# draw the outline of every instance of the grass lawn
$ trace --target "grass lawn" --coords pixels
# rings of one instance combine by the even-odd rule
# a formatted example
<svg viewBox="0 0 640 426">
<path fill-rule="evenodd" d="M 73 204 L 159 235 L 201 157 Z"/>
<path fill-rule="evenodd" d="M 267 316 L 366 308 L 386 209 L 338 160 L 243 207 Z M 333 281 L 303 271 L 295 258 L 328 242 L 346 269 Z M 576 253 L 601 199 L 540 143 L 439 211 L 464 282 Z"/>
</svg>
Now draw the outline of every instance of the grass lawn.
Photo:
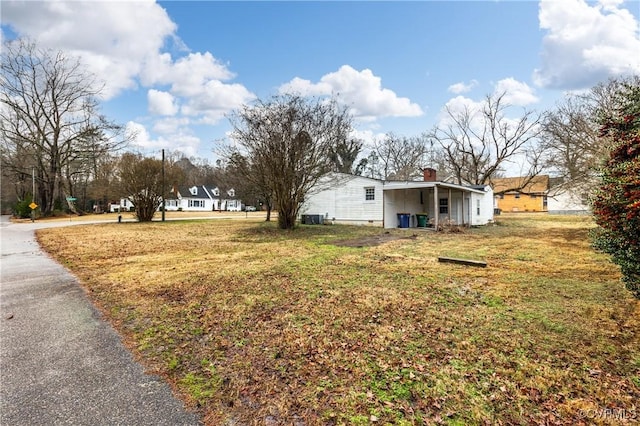
<svg viewBox="0 0 640 426">
<path fill-rule="evenodd" d="M 292 232 L 278 231 L 273 223 L 227 220 L 87 225 L 38 231 L 38 239 L 45 249 L 81 279 L 90 297 L 104 312 L 149 370 L 164 375 L 190 406 L 200 409 L 209 425 L 430 424 L 615 424 L 640 421 L 640 304 L 620 284 L 616 265 L 590 248 L 587 234 L 593 225 L 590 218 L 540 215 L 498 215 L 498 224 L 457 233 L 440 233 L 345 226 L 303 226 Z M 488 261 L 486 269 L 437 262 L 438 255 Z"/>
</svg>

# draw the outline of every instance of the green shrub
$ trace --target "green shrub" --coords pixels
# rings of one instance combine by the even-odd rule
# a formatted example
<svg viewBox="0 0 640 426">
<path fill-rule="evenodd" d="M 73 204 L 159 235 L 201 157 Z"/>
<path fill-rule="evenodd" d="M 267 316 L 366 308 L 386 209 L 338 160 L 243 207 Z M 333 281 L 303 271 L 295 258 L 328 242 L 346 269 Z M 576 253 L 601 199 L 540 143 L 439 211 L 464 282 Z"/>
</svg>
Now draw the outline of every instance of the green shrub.
<svg viewBox="0 0 640 426">
<path fill-rule="evenodd" d="M 27 218 L 31 217 L 31 215 L 32 209 L 28 205 L 32 203 L 31 199 L 24 199 L 26 200 L 18 201 L 16 204 L 14 210 L 16 216 L 20 218 Z"/>
<path fill-rule="evenodd" d="M 629 85 L 621 95 L 621 105 L 615 117 L 606 120 L 601 127 L 601 136 L 614 142 L 609 159 L 602 169 L 602 179 L 593 201 L 593 211 L 598 227 L 593 234 L 593 243 L 595 248 L 611 255 L 613 262 L 620 266 L 623 281 L 636 298 L 640 298 L 640 129 L 640 85 Z"/>
</svg>

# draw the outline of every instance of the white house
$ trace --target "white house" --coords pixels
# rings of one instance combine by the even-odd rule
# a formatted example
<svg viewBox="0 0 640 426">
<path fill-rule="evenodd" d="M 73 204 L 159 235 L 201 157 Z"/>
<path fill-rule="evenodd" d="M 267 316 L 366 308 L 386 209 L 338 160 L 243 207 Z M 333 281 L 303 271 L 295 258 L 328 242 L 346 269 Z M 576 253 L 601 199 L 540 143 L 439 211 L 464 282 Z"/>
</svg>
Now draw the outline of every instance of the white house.
<svg viewBox="0 0 640 426">
<path fill-rule="evenodd" d="M 204 186 L 194 186 L 188 187 L 174 188 L 173 193 L 178 201 L 176 210 L 189 211 L 213 211 L 215 206 L 213 199 L 210 194 Z"/>
<path fill-rule="evenodd" d="M 223 210 L 224 211 L 241 211 L 242 207 L 241 200 L 235 198 L 235 191 L 231 189 L 226 192 L 226 197 L 221 197 L 220 189 L 216 187 L 194 186 L 189 187 L 173 188 L 165 200 L 165 207 L 166 211 L 199 211 L 203 212 Z M 115 203 L 109 204 L 109 209 L 111 212 L 124 211 L 129 211 L 134 207 L 129 199 L 124 198 L 120 200 L 119 204 Z"/>
<path fill-rule="evenodd" d="M 218 187 L 194 186 L 189 187 L 174 188 L 165 201 L 165 206 L 167 211 L 175 211 L 179 210 L 186 211 L 214 211 L 218 210 L 229 211 L 241 211 L 242 201 L 235 198 L 235 190 L 231 189 L 225 192 L 225 198 Z"/>
<path fill-rule="evenodd" d="M 112 213 L 117 212 L 126 212 L 131 211 L 132 208 L 133 210 L 133 205 L 131 201 L 130 200 L 126 198 L 121 198 L 123 199 L 120 199 L 119 203 L 109 203 L 108 206 L 108 211 Z"/>
<path fill-rule="evenodd" d="M 589 203 L 589 195 L 592 190 L 592 182 L 583 182 L 579 183 L 565 182 L 558 180 L 553 180 L 552 185 L 548 193 L 547 200 L 547 210 L 549 214 L 589 214 L 591 210 Z"/>
<path fill-rule="evenodd" d="M 437 181 L 435 170 L 425 169 L 424 181 L 384 181 L 358 176 L 335 174 L 321 181 L 316 190 L 308 194 L 300 214 L 320 215 L 327 221 L 337 223 L 378 225 L 386 228 L 405 227 L 438 227 L 445 223 L 471 226 L 484 225 L 493 220 L 493 192 L 490 186 L 480 187 L 459 185 Z"/>
<path fill-rule="evenodd" d="M 235 199 L 235 189 L 229 189 L 225 194 L 230 198 L 222 198 L 220 189 L 217 187 L 211 187 L 206 189 L 210 195 L 213 202 L 213 210 L 236 211 L 241 211 L 242 207 L 241 200 Z"/>
<path fill-rule="evenodd" d="M 335 173 L 321 180 L 307 196 L 300 213 L 306 215 L 320 215 L 327 221 L 346 224 L 369 225 L 383 226 L 383 181 L 364 177 L 345 174 Z"/>
</svg>

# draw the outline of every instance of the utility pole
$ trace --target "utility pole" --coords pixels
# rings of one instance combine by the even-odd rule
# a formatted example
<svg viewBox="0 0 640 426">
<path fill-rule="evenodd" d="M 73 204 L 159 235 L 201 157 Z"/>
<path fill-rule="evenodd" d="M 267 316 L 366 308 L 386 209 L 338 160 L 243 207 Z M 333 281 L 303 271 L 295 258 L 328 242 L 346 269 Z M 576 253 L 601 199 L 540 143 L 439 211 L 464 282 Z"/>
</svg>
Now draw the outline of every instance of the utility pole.
<svg viewBox="0 0 640 426">
<path fill-rule="evenodd" d="M 166 207 L 165 198 L 165 151 L 166 150 L 162 149 L 162 222 L 166 221 L 165 220 L 165 211 Z"/>
<path fill-rule="evenodd" d="M 35 167 L 32 167 L 32 201 L 31 205 L 35 205 Z M 35 208 L 32 208 L 31 213 L 31 219 L 33 223 L 35 219 Z"/>
</svg>

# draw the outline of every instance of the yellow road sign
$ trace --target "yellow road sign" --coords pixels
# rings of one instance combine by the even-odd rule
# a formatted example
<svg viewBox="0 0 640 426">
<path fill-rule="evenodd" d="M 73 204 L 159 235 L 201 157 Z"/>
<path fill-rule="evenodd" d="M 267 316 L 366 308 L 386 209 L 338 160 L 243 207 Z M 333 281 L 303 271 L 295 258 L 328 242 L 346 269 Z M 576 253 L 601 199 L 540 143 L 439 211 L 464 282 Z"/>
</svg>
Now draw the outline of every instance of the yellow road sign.
<svg viewBox="0 0 640 426">
<path fill-rule="evenodd" d="M 29 207 L 33 210 L 37 208 L 38 206 L 35 202 L 31 202 L 33 203 L 30 203 Z"/>
</svg>

